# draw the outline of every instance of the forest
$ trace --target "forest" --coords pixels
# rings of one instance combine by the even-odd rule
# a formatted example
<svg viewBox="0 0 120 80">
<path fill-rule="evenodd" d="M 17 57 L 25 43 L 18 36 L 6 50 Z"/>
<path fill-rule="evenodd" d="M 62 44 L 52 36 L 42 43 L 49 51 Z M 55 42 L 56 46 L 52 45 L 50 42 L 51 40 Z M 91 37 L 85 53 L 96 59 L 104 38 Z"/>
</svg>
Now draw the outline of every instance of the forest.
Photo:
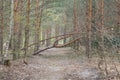
<svg viewBox="0 0 120 80">
<path fill-rule="evenodd" d="M 0 0 L 0 80 L 120 80 L 120 0 Z"/>
</svg>

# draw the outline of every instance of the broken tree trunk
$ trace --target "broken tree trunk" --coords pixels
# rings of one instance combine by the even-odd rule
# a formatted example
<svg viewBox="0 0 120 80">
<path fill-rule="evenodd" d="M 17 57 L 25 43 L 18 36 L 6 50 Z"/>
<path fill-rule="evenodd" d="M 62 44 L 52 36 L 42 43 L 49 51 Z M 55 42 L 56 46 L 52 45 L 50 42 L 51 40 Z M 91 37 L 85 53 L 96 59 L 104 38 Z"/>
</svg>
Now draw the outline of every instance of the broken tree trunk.
<svg viewBox="0 0 120 80">
<path fill-rule="evenodd" d="M 63 37 L 67 36 L 71 36 L 82 32 L 74 32 L 72 33 L 71 33 L 60 35 L 52 37 L 45 39 L 39 41 L 39 43 L 44 41 L 58 37 L 62 37 L 65 36 Z M 21 49 L 21 50 L 25 50 L 30 47 L 38 43 L 33 43 L 29 45 Z"/>
<path fill-rule="evenodd" d="M 62 45 L 58 45 L 57 42 L 65 38 L 71 37 L 70 36 L 66 36 L 66 37 L 63 36 L 62 38 L 56 40 L 53 45 L 48 47 L 41 50 L 39 50 L 32 54 L 35 55 L 39 54 L 39 53 L 52 48 L 60 48 L 66 46 L 79 40 L 80 38 L 80 37 L 73 40 L 69 42 Z"/>
</svg>

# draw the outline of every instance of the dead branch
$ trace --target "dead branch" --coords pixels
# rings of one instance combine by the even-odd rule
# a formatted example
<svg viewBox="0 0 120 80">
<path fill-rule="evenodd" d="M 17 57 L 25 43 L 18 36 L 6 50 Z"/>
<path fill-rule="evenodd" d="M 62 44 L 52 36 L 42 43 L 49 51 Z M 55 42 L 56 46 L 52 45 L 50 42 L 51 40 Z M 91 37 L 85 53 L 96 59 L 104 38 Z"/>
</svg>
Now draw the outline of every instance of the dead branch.
<svg viewBox="0 0 120 80">
<path fill-rule="evenodd" d="M 77 38 L 69 42 L 62 45 L 55 45 L 56 48 L 64 47 L 68 45 L 77 41 L 81 39 L 79 38 L 81 37 Z"/>
<path fill-rule="evenodd" d="M 39 50 L 32 54 L 35 55 L 39 54 L 39 53 L 49 49 L 54 48 L 54 46 L 50 46 L 46 48 L 45 49 Z"/>
<path fill-rule="evenodd" d="M 55 47 L 56 48 L 60 48 L 68 45 L 75 42 L 76 40 L 77 42 L 80 38 L 80 37 L 73 40 L 69 42 L 62 45 L 58 45 L 57 42 L 65 38 L 71 37 L 69 36 L 65 36 L 67 37 L 63 37 L 61 38 L 56 40 L 53 45 L 41 50 L 39 50 L 32 54 L 35 55 L 39 54 L 39 53 L 44 51 Z"/>
<path fill-rule="evenodd" d="M 79 30 L 79 32 L 75 32 L 66 34 L 55 36 L 42 40 L 39 41 L 39 43 L 47 40 L 55 38 L 61 37 L 65 36 L 63 37 L 75 35 L 76 34 L 81 33 Z M 39 44 L 37 42 L 35 43 L 33 43 L 29 45 L 28 46 L 21 49 L 21 50 L 25 50 L 30 47 L 36 44 Z"/>
</svg>

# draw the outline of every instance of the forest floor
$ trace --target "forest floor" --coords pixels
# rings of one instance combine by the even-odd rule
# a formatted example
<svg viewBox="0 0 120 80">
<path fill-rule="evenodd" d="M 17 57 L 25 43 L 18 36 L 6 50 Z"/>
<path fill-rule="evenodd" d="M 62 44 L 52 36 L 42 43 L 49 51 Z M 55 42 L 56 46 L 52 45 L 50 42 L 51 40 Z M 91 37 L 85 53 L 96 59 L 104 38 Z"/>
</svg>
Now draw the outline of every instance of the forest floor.
<svg viewBox="0 0 120 80">
<path fill-rule="evenodd" d="M 23 64 L 22 59 L 14 61 L 12 63 L 10 67 L 5 67 L 1 65 L 0 66 L 0 80 L 105 80 L 100 77 L 104 75 L 102 73 L 97 67 L 97 61 L 94 60 L 90 61 L 86 58 L 82 56 L 81 56 L 73 50 L 69 48 L 54 48 L 45 51 L 41 53 L 43 55 L 32 56 L 28 58 L 27 57 L 28 65 Z M 112 79 L 108 79 L 111 80 L 118 80 L 114 78 Z"/>
</svg>

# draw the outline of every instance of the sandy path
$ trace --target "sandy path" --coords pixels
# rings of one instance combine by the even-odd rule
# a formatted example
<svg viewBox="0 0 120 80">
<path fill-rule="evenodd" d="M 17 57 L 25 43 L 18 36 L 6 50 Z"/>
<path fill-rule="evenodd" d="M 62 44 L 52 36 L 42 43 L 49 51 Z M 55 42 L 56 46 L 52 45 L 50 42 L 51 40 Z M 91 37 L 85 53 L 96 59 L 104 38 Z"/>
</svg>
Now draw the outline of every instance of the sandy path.
<svg viewBox="0 0 120 80">
<path fill-rule="evenodd" d="M 41 56 L 35 56 L 28 59 L 28 65 L 23 64 L 21 61 L 15 62 L 14 63 L 7 71 L 6 69 L 6 76 L 8 77 L 2 77 L 2 79 L 0 79 L 1 80 L 78 80 L 76 79 L 66 79 L 66 75 L 71 72 L 73 72 L 71 71 L 75 69 L 77 70 L 78 68 L 81 69 L 86 67 L 87 69 L 87 63 L 88 65 L 87 60 L 86 62 L 84 58 L 78 58 L 76 54 L 75 55 L 74 51 L 69 48 L 62 48 L 56 49 L 58 48 L 55 48 L 48 50 L 44 52 L 43 51 Z"/>
</svg>

